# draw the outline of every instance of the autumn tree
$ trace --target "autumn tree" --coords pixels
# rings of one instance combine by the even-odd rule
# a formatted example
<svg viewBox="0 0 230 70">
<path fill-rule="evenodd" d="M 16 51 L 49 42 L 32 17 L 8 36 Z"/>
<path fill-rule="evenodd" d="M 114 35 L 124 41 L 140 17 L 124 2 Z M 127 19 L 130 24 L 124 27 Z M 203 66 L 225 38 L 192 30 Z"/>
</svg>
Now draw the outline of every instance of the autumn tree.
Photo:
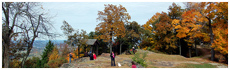
<svg viewBox="0 0 230 70">
<path fill-rule="evenodd" d="M 225 56 L 227 60 L 228 56 L 228 2 L 217 2 L 215 5 L 215 7 L 217 11 L 215 11 L 215 14 L 216 18 L 214 18 L 213 22 L 214 22 L 212 26 L 213 28 L 214 39 L 211 47 L 214 48 L 215 48 L 215 50 L 219 52 Z"/>
<path fill-rule="evenodd" d="M 123 35 L 125 36 L 123 38 L 119 37 L 118 36 L 116 41 L 119 43 L 119 48 L 120 48 L 119 52 L 122 53 L 121 51 L 123 50 L 130 49 L 132 49 L 130 48 L 138 45 L 136 44 L 139 44 L 140 39 L 141 39 L 139 34 L 141 34 L 140 30 L 141 28 L 139 24 L 135 21 L 131 22 L 128 23 L 130 24 L 125 24 L 125 33 Z M 128 44 L 128 48 L 127 46 Z"/>
<path fill-rule="evenodd" d="M 62 64 L 67 62 L 66 58 L 65 60 L 66 55 L 61 57 L 59 54 L 59 48 L 58 50 L 57 46 L 55 46 L 52 51 L 49 57 L 49 60 L 47 64 L 50 68 L 56 68 L 61 66 Z"/>
<path fill-rule="evenodd" d="M 60 49 L 59 49 L 61 52 L 61 57 L 66 57 L 66 55 L 68 55 L 70 51 L 69 52 L 68 45 L 69 44 L 64 43 L 62 44 L 60 44 Z"/>
<path fill-rule="evenodd" d="M 177 47 L 176 46 L 176 41 L 177 39 L 175 37 L 172 26 L 171 22 L 172 22 L 171 18 L 164 12 L 161 13 L 156 13 L 156 15 L 154 15 L 150 20 L 149 18 L 149 22 L 148 20 L 144 26 L 143 24 L 144 29 L 149 32 L 150 35 L 147 35 L 150 37 L 147 37 L 145 41 L 150 41 L 148 42 L 153 45 L 150 45 L 150 47 L 151 50 L 159 50 L 165 52 L 170 53 L 172 54 Z"/>
<path fill-rule="evenodd" d="M 201 31 L 202 27 L 203 20 L 199 19 L 202 18 L 203 18 L 201 14 L 193 9 L 191 10 L 189 10 L 185 12 L 182 16 L 182 20 L 181 21 L 176 19 L 172 21 L 173 26 L 176 30 L 176 32 L 179 32 L 175 35 L 179 38 L 185 41 L 186 43 L 187 41 L 187 45 L 189 49 L 189 57 L 191 57 L 191 52 L 192 44 L 195 43 L 196 39 L 199 38 L 203 37 L 204 36 Z M 196 43 L 195 46 L 196 48 Z"/>
<path fill-rule="evenodd" d="M 159 13 L 157 13 L 151 17 L 146 23 L 147 24 L 142 25 L 143 29 L 144 29 L 142 34 L 144 35 L 141 36 L 142 40 L 141 46 L 142 48 L 146 48 L 151 47 L 149 48 L 154 49 L 154 43 L 155 45 L 154 40 L 155 40 L 154 35 L 156 34 L 156 30 L 154 29 L 156 29 L 156 25 L 155 24 L 159 22 L 159 19 L 161 14 Z"/>
<path fill-rule="evenodd" d="M 173 2 L 171 6 L 170 5 L 168 10 L 169 10 L 168 14 L 171 19 L 174 20 L 174 19 L 181 20 L 181 16 L 183 13 L 184 9 L 181 9 L 181 6 L 178 5 Z M 176 37 L 177 41 L 176 45 L 177 44 L 179 48 L 179 53 L 181 56 L 181 44 L 180 40 L 182 40 L 180 38 Z M 176 35 L 177 34 L 176 29 L 173 29 L 173 34 Z M 171 27 L 175 28 L 173 26 Z M 175 24 L 171 24 L 173 25 Z M 176 23 L 175 25 L 177 25 Z"/>
<path fill-rule="evenodd" d="M 216 23 L 216 25 L 220 25 L 218 23 L 222 21 L 215 21 L 217 20 L 221 20 L 226 22 L 227 20 L 226 15 L 227 9 L 226 11 L 227 6 L 226 3 L 222 2 L 206 2 L 194 3 L 188 2 L 187 5 L 188 8 L 191 9 L 195 9 L 200 12 L 200 13 L 204 18 L 204 19 L 208 21 L 206 21 L 209 32 L 208 31 L 209 35 L 208 33 L 209 36 L 208 36 L 210 39 L 211 47 L 211 51 L 212 57 L 211 55 L 211 60 L 214 60 L 215 55 L 215 51 L 213 50 L 215 50 L 217 46 L 213 46 L 214 43 L 215 45 L 214 40 L 218 40 L 219 39 L 215 39 L 214 30 L 213 30 L 215 26 L 214 24 Z M 220 16 L 222 17 L 217 17 Z M 217 36 L 216 38 L 218 38 Z"/>
<path fill-rule="evenodd" d="M 167 51 L 165 51 L 172 54 L 174 49 L 178 48 L 176 46 L 176 39 L 174 34 L 173 33 L 173 29 L 171 23 L 172 21 L 168 15 L 167 17 L 167 14 L 163 12 L 162 11 L 160 18 L 159 17 L 159 22 L 155 24 L 156 28 L 157 29 L 153 29 L 157 31 L 156 32 L 154 39 L 155 37 L 155 44 L 156 42 L 155 49 L 169 50 Z"/>
<path fill-rule="evenodd" d="M 168 14 L 171 19 L 180 19 L 183 12 L 183 9 L 180 8 L 182 7 L 178 5 L 173 2 L 171 6 L 170 5 L 168 11 L 169 9 L 169 13 Z"/>
<path fill-rule="evenodd" d="M 117 6 L 118 5 L 107 4 L 109 5 L 104 5 L 105 7 L 106 8 L 102 11 L 98 11 L 98 16 L 97 20 L 101 21 L 103 22 L 99 23 L 95 29 L 95 32 L 103 33 L 103 34 L 98 36 L 99 39 L 103 39 L 104 42 L 108 42 L 111 43 L 112 41 L 112 37 L 119 37 L 123 38 L 125 35 L 124 36 L 125 30 L 124 24 L 128 22 L 128 21 L 131 17 L 130 16 L 127 12 L 126 8 L 121 5 Z M 112 50 L 112 44 L 110 44 L 110 54 Z"/>
<path fill-rule="evenodd" d="M 141 28 L 139 24 L 135 21 L 132 22 L 130 22 L 130 23 L 125 25 L 126 31 L 126 37 L 129 39 L 126 41 L 130 42 L 130 45 L 135 46 L 140 43 L 137 42 L 140 40 L 140 36 L 141 32 L 140 33 Z"/>
<path fill-rule="evenodd" d="M 65 21 L 63 21 L 63 26 L 62 24 L 61 28 L 63 31 L 63 32 L 68 38 L 66 42 L 68 44 L 71 46 L 72 49 L 74 45 L 76 47 L 77 45 L 78 51 L 78 55 L 79 57 L 80 49 L 81 48 L 83 48 L 87 46 L 86 42 L 87 42 L 88 37 L 86 33 L 87 32 L 83 30 L 79 31 L 77 28 L 77 30 L 73 29 L 71 25 L 67 24 L 69 23 Z M 73 51 L 75 50 L 70 50 Z"/>
<path fill-rule="evenodd" d="M 71 39 L 74 39 L 74 43 L 79 47 L 77 47 L 78 51 L 78 55 L 77 53 L 78 57 L 80 57 L 80 49 L 85 49 L 83 48 L 87 47 L 87 44 L 86 44 L 88 37 L 86 33 L 87 32 L 83 30 L 82 29 L 80 33 L 79 30 L 76 30 L 76 33 L 74 35 L 69 37 L 69 38 L 74 37 Z M 69 39 L 68 38 L 68 40 L 69 40 Z"/>
<path fill-rule="evenodd" d="M 217 10 L 215 11 L 214 9 L 215 19 L 214 17 L 212 26 L 213 30 L 213 42 L 211 47 L 216 49 L 214 49 L 214 50 L 221 53 L 223 55 L 224 55 L 227 60 L 225 61 L 228 61 L 228 2 L 218 2 L 214 3 L 215 6 L 213 7 Z"/>
<path fill-rule="evenodd" d="M 52 35 L 54 34 L 49 31 L 50 30 L 52 25 L 49 20 L 50 19 L 47 15 L 47 13 L 41 12 L 44 10 L 40 4 L 41 3 L 27 2 L 2 2 L 2 14 L 5 16 L 2 16 L 3 26 L 4 26 L 3 29 L 4 32 L 2 36 L 3 40 L 3 48 L 4 52 L 3 55 L 4 64 L 3 62 L 4 68 L 5 68 L 9 67 L 9 63 L 10 59 L 9 58 L 10 54 L 9 54 L 11 42 L 12 41 L 12 37 L 14 37 L 18 35 L 19 38 L 16 40 L 19 41 L 21 40 L 23 44 L 23 47 L 26 48 L 26 52 L 24 56 L 20 58 L 22 58 L 22 67 L 24 67 L 25 62 L 30 52 L 33 47 L 33 44 L 36 38 L 40 37 L 41 35 L 46 36 L 54 36 Z"/>
<path fill-rule="evenodd" d="M 57 46 L 53 47 L 53 49 L 49 57 L 49 61 L 54 60 L 59 58 L 59 51 L 57 47 L 55 47 Z"/>
</svg>

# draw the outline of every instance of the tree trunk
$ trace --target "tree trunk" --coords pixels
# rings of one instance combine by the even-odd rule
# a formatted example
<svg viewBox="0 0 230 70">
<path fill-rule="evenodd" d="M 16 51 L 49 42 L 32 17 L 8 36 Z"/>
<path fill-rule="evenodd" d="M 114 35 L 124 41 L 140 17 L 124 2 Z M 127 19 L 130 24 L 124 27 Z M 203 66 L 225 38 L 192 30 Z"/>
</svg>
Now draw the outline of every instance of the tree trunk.
<svg viewBox="0 0 230 70">
<path fill-rule="evenodd" d="M 213 35 L 211 23 L 211 19 L 209 17 L 208 21 L 209 19 L 209 23 L 210 35 L 211 44 L 210 47 L 211 47 L 213 42 Z M 214 61 L 215 55 L 215 53 L 214 48 L 211 48 L 211 56 L 211 60 Z"/>
<path fill-rule="evenodd" d="M 180 38 L 179 40 L 179 50 L 181 56 L 181 47 Z"/>
<path fill-rule="evenodd" d="M 110 48 L 110 53 L 112 53 L 112 43 L 111 41 Z"/>
<path fill-rule="evenodd" d="M 96 54 L 98 57 L 98 46 L 96 46 Z"/>
<path fill-rule="evenodd" d="M 195 41 L 195 48 L 196 56 L 198 56 L 198 53 L 196 43 L 196 38 Z"/>
<path fill-rule="evenodd" d="M 4 55 L 3 53 L 4 59 L 3 57 L 4 61 L 4 68 L 8 68 L 9 67 L 10 59 L 10 53 L 9 55 L 10 48 L 9 50 L 11 40 L 10 35 L 12 30 L 8 28 L 6 28 L 6 33 L 3 37 L 3 41 L 4 41 L 3 45 L 4 49 L 3 48 L 4 52 Z M 8 25 L 7 25 L 5 26 L 10 26 Z"/>
<path fill-rule="evenodd" d="M 29 47 L 27 48 L 27 52 L 25 56 L 23 58 L 21 65 L 22 68 L 24 68 L 24 64 L 25 64 L 25 62 L 27 59 L 32 49 L 34 47 L 32 46 L 34 39 L 31 44 L 29 44 Z M 25 57 L 25 58 L 24 58 Z"/>
<path fill-rule="evenodd" d="M 113 27 L 111 28 L 110 37 L 111 35 L 110 42 L 110 53 L 112 53 L 112 48 L 113 42 L 112 44 L 113 34 Z M 112 24 L 111 23 L 111 25 L 112 25 Z"/>
<path fill-rule="evenodd" d="M 79 55 L 80 51 L 80 46 L 78 46 L 78 58 L 80 58 L 80 53 Z"/>
<path fill-rule="evenodd" d="M 9 66 L 9 62 L 10 60 L 9 55 L 9 51 L 8 53 L 9 49 L 9 47 L 6 43 L 5 45 L 4 54 L 4 68 L 8 68 Z"/>
<path fill-rule="evenodd" d="M 2 65 L 4 65 L 3 62 L 4 64 L 4 58 L 5 50 L 4 52 L 5 48 L 3 44 L 2 46 Z M 4 42 L 1 43 L 4 44 Z M 3 67 L 5 66 L 1 66 Z"/>
<path fill-rule="evenodd" d="M 12 29 L 10 29 L 9 24 L 10 24 L 9 20 L 10 2 L 6 2 L 5 5 L 6 5 L 4 8 L 2 4 L 2 9 L 4 13 L 6 21 L 5 25 L 6 24 L 5 28 L 6 27 L 5 33 L 3 34 L 1 35 L 3 35 L 2 38 L 4 42 L 3 47 L 4 45 L 4 50 L 3 48 L 4 51 L 4 55 L 3 53 L 4 59 L 3 57 L 4 62 L 3 66 L 4 64 L 4 68 L 8 68 L 9 67 L 10 57 L 9 59 L 10 54 L 9 56 L 9 50 L 11 39 L 10 37 Z"/>
<path fill-rule="evenodd" d="M 189 58 L 191 58 L 191 47 L 189 47 Z"/>
<path fill-rule="evenodd" d="M 122 44 L 120 44 L 120 55 L 121 53 L 121 48 Z"/>
</svg>

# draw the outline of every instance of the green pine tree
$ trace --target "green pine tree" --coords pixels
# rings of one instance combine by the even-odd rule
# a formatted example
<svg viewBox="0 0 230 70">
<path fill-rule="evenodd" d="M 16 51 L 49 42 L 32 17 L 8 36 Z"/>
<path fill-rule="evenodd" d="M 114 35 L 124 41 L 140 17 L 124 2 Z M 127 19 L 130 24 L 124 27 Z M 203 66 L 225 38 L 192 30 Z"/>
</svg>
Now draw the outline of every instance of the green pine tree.
<svg viewBox="0 0 230 70">
<path fill-rule="evenodd" d="M 49 39 L 49 42 L 47 43 L 42 55 L 41 63 L 40 67 L 43 68 L 46 63 L 47 65 L 49 58 L 48 60 L 49 54 L 52 52 L 54 45 Z"/>
<path fill-rule="evenodd" d="M 39 59 L 38 58 L 36 64 L 35 68 L 41 68 L 41 60 Z"/>
</svg>

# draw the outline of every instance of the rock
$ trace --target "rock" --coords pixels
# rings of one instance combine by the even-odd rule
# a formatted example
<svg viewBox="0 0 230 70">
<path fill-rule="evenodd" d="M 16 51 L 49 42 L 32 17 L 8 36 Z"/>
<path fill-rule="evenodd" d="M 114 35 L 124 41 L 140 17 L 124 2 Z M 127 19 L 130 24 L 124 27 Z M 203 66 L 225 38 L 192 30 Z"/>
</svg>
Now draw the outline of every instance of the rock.
<svg viewBox="0 0 230 70">
<path fill-rule="evenodd" d="M 172 62 L 160 61 L 161 62 L 157 62 L 157 66 L 173 66 L 175 64 Z"/>
<path fill-rule="evenodd" d="M 102 57 L 106 57 L 110 58 L 110 53 L 103 53 L 99 56 Z"/>
<path fill-rule="evenodd" d="M 73 61 L 77 63 L 81 62 L 85 62 L 89 61 L 89 57 L 84 57 L 82 58 L 76 59 Z"/>
</svg>

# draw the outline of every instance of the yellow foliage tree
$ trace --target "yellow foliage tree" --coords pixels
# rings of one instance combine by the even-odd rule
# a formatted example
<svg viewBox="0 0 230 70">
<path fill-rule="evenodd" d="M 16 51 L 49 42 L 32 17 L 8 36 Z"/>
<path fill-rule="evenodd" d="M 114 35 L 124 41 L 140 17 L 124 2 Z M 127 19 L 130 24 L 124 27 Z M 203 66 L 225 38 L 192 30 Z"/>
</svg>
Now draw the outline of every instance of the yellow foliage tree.
<svg viewBox="0 0 230 70">
<path fill-rule="evenodd" d="M 189 9 L 191 10 L 185 11 L 182 15 L 182 20 L 180 20 L 174 19 L 172 23 L 174 28 L 176 29 L 176 32 L 178 32 L 176 36 L 177 37 L 181 39 L 184 38 L 184 41 L 186 41 L 189 49 L 189 57 L 191 57 L 191 52 L 192 44 L 194 44 L 197 38 L 201 38 L 205 36 L 201 31 L 202 25 L 204 21 L 201 21 L 198 19 L 203 18 L 204 18 L 199 12 L 193 9 Z M 196 48 L 196 43 L 195 46 Z"/>
<path fill-rule="evenodd" d="M 76 56 L 76 58 L 82 57 L 85 55 L 83 54 L 81 54 L 79 53 L 85 51 L 81 48 L 80 49 L 78 53 L 78 48 L 76 48 L 76 50 L 74 52 L 75 55 L 77 55 L 79 54 L 79 56 L 80 57 Z"/>
<path fill-rule="evenodd" d="M 217 16 L 214 20 L 214 24 L 211 26 L 213 26 L 214 42 L 213 42 L 211 47 L 215 48 L 215 50 L 220 52 L 220 53 L 224 55 L 228 55 L 228 2 L 217 2 L 213 5 L 215 5 L 214 7 L 218 10 L 216 11 L 215 12 L 215 16 Z"/>
<path fill-rule="evenodd" d="M 59 58 L 59 52 L 57 47 L 55 46 L 53 49 L 51 54 L 49 58 L 49 61 L 54 60 Z"/>
<path fill-rule="evenodd" d="M 131 19 L 130 15 L 127 12 L 126 8 L 121 5 L 117 6 L 116 5 L 108 4 L 109 5 L 104 5 L 105 7 L 106 8 L 102 11 L 98 11 L 98 16 L 97 20 L 99 20 L 103 22 L 99 23 L 95 29 L 95 32 L 102 33 L 102 35 L 100 35 L 96 38 L 99 39 L 103 39 L 104 42 L 110 42 L 111 44 L 112 38 L 113 37 L 118 37 L 123 38 L 125 35 L 125 29 L 124 24 L 128 22 L 129 19 Z M 110 53 L 112 50 L 112 48 L 110 48 Z"/>
<path fill-rule="evenodd" d="M 199 20 L 207 20 L 206 23 L 208 23 L 209 33 L 208 35 L 205 35 L 210 37 L 206 37 L 205 40 L 210 40 L 211 44 L 211 51 L 212 57 L 211 55 L 211 60 L 214 60 L 215 55 L 215 51 L 213 50 L 216 50 L 223 54 L 224 55 L 228 54 L 227 53 L 227 49 L 229 49 L 225 46 L 228 44 L 226 44 L 227 40 L 226 41 L 227 37 L 226 35 L 228 34 L 222 33 L 227 31 L 228 17 L 228 2 L 202 2 L 198 3 L 187 3 L 191 9 L 195 9 L 200 12 L 203 17 L 206 17 Z M 209 38 L 211 39 L 206 39 Z"/>
</svg>

